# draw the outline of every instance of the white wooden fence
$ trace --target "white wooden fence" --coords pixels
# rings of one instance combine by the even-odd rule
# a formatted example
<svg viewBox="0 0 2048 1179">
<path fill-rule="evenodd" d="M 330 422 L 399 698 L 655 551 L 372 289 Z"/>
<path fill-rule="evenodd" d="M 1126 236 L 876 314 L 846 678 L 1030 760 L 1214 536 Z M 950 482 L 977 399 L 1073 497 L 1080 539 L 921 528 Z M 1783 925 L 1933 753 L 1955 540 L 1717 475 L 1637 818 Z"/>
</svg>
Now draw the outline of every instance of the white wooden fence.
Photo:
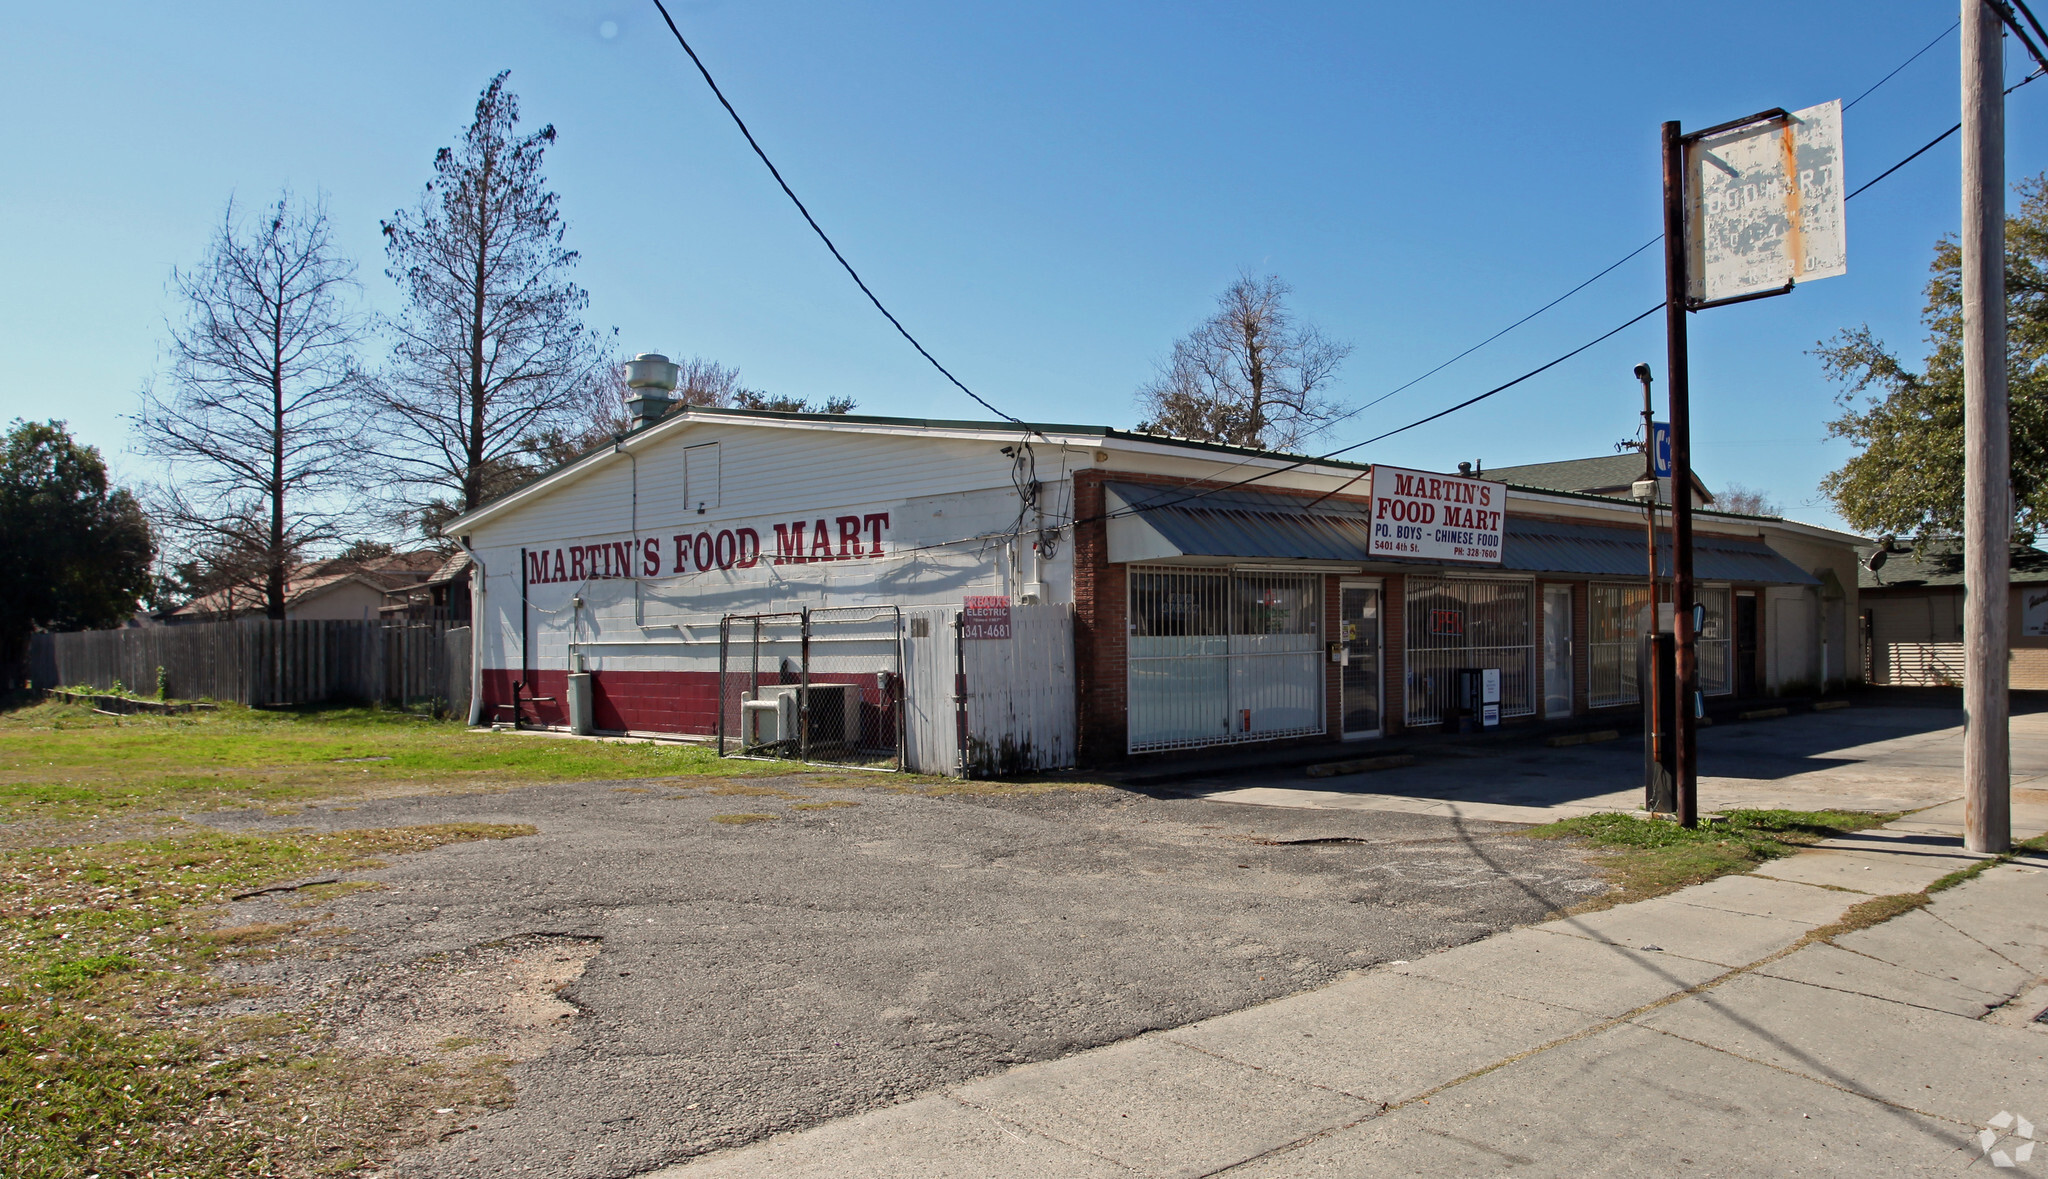
<svg viewBox="0 0 2048 1179">
<path fill-rule="evenodd" d="M 908 769 L 974 778 L 1068 768 L 1075 764 L 1077 735 L 1072 610 L 1064 605 L 1013 606 L 1011 638 L 961 640 L 958 609 L 913 609 L 905 612 L 906 749 Z"/>
</svg>

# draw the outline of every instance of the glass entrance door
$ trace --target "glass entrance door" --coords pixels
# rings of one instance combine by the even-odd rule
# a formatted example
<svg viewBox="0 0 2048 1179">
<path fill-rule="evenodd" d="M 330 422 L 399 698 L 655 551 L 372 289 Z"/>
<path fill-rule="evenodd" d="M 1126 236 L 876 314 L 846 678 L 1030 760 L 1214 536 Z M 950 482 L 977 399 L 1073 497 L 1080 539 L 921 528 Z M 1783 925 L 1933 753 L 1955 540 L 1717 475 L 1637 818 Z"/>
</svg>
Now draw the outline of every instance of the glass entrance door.
<svg viewBox="0 0 2048 1179">
<path fill-rule="evenodd" d="M 1343 737 L 1350 738 L 1378 736 L 1381 730 L 1381 624 L 1380 617 L 1381 589 L 1378 583 L 1346 582 L 1341 585 L 1337 638 L 1342 645 L 1341 688 L 1341 710 Z"/>
<path fill-rule="evenodd" d="M 1568 585 L 1545 585 L 1543 592 L 1543 628 L 1544 716 L 1562 717 L 1571 715 L 1573 691 L 1572 660 L 1572 587 Z"/>
</svg>

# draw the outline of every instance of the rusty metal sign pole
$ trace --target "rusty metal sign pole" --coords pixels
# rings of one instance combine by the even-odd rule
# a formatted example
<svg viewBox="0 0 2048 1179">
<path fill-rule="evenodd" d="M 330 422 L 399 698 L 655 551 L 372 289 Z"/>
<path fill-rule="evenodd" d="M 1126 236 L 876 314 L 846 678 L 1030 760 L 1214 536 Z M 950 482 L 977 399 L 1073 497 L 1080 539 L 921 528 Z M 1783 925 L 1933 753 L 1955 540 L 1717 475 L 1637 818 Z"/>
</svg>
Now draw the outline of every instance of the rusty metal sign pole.
<svg viewBox="0 0 2048 1179">
<path fill-rule="evenodd" d="M 1676 120 L 1662 125 L 1671 462 L 1674 488 L 1672 509 L 1674 628 L 1677 686 L 1675 772 L 1679 820 L 1688 827 L 1697 825 L 1697 722 L 1704 714 L 1698 671 L 1692 523 L 1687 312 L 1789 294 L 1796 284 L 1846 273 L 1839 100 L 1792 112 L 1779 107 L 1683 135 Z"/>
<path fill-rule="evenodd" d="M 1692 624 L 1693 566 L 1687 322 L 1687 242 L 1684 202 L 1684 141 L 1678 121 L 1667 121 L 1662 126 L 1667 313 L 1667 401 L 1671 427 L 1673 491 L 1672 519 L 1673 553 L 1673 603 L 1677 689 L 1675 783 L 1679 824 L 1690 829 L 1698 823 L 1695 705 L 1698 689 L 1696 647 Z"/>
</svg>

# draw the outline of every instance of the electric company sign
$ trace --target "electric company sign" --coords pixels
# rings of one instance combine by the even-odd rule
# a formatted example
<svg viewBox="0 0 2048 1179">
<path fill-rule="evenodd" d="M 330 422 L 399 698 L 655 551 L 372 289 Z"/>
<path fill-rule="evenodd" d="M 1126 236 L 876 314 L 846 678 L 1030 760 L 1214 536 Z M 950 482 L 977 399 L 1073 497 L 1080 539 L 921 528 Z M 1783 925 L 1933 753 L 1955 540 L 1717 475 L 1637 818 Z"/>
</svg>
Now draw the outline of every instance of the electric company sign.
<svg viewBox="0 0 2048 1179">
<path fill-rule="evenodd" d="M 1477 479 L 1374 465 L 1372 472 L 1372 527 L 1370 552 L 1374 556 L 1494 564 L 1501 564 L 1506 485 Z"/>
<path fill-rule="evenodd" d="M 753 527 L 706 528 L 670 535 L 525 549 L 525 571 L 529 584 L 670 576 L 719 570 L 748 569 L 760 564 L 778 565 L 881 558 L 886 555 L 884 546 L 891 526 L 888 512 L 800 519 Z"/>
</svg>

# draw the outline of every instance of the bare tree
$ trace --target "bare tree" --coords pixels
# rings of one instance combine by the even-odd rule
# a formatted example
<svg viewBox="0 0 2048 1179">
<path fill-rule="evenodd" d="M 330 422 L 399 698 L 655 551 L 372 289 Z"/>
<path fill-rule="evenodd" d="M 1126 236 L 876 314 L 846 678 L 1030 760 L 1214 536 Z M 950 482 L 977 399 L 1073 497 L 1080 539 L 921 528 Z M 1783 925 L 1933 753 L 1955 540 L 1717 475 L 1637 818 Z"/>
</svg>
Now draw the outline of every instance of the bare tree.
<svg viewBox="0 0 2048 1179">
<path fill-rule="evenodd" d="M 1265 449 L 1291 449 L 1326 429 L 1339 408 L 1320 394 L 1351 350 L 1350 344 L 1328 340 L 1312 325 L 1298 324 L 1284 302 L 1292 288 L 1276 276 L 1257 278 L 1245 271 L 1219 297 L 1217 311 L 1176 344 L 1157 378 L 1140 389 L 1137 402 L 1147 419 L 1137 427 L 1143 431 Z"/>
<path fill-rule="evenodd" d="M 372 390 L 377 448 L 405 502 L 429 529 L 453 513 L 472 509 L 528 476 L 534 439 L 582 430 L 592 388 L 604 383 L 603 352 L 581 321 L 589 295 L 567 278 L 579 255 L 563 245 L 566 226 L 542 173 L 544 151 L 557 137 L 551 125 L 525 136 L 518 135 L 518 105 L 501 72 L 487 83 L 459 145 L 439 151 L 417 209 L 397 211 L 384 225 L 390 276 L 403 288 L 409 303 L 392 327 L 396 340 L 391 368 Z"/>
<path fill-rule="evenodd" d="M 1747 487 L 1741 484 L 1730 484 L 1714 497 L 1712 505 L 1715 510 L 1758 516 L 1781 516 L 1784 510 L 1764 491 Z"/>
<path fill-rule="evenodd" d="M 168 467 L 168 479 L 153 498 L 160 525 L 190 554 L 218 556 L 222 572 L 259 590 L 268 617 L 284 618 L 286 582 L 305 549 L 336 540 L 347 530 L 361 470 L 352 397 L 361 380 L 355 353 L 362 327 L 347 305 L 355 267 L 335 254 L 323 203 L 297 204 L 288 192 L 254 226 L 240 227 L 232 200 L 203 261 L 195 270 L 173 272 L 172 286 L 185 305 L 184 321 L 170 326 L 169 394 L 145 390 L 138 426 L 143 449 Z"/>
</svg>

